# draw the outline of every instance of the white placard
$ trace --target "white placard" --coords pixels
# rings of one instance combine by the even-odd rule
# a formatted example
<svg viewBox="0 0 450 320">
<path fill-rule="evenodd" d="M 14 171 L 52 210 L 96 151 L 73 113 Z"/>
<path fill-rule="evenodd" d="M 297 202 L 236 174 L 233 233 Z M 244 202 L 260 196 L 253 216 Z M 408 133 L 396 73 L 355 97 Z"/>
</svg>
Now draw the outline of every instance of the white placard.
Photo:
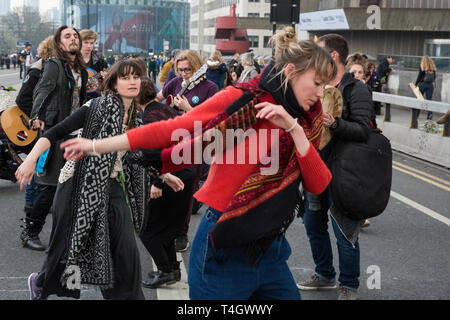
<svg viewBox="0 0 450 320">
<path fill-rule="evenodd" d="M 346 30 L 350 29 L 345 13 L 344 9 L 335 9 L 331 10 L 327 10 L 304 13 L 300 13 L 299 24 L 299 30 L 311 31 L 316 30 Z"/>
</svg>

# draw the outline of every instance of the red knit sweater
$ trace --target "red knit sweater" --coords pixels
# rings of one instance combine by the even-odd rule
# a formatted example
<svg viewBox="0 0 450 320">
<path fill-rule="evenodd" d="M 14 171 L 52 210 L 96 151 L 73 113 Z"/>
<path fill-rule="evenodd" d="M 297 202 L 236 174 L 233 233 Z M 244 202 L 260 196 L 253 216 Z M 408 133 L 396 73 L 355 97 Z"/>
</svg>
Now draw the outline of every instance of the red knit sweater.
<svg viewBox="0 0 450 320">
<path fill-rule="evenodd" d="M 242 90 L 229 86 L 187 113 L 176 118 L 149 124 L 126 132 L 131 151 L 142 149 L 160 149 L 165 148 L 173 144 L 171 137 L 173 131 L 180 128 L 186 129 L 192 133 L 194 129 L 194 121 L 201 121 L 204 125 L 242 95 Z M 197 200 L 213 208 L 222 212 L 227 208 L 229 203 L 254 168 L 256 164 L 218 164 L 212 162 L 207 180 L 199 191 L 194 195 Z M 306 155 L 302 157 L 297 152 L 302 178 L 302 183 L 305 190 L 312 193 L 319 194 L 323 192 L 331 180 L 331 174 L 314 147 L 311 145 Z M 259 121 L 254 128 L 256 130 L 264 128 L 270 129 L 274 126 L 268 121 L 264 119 Z"/>
</svg>

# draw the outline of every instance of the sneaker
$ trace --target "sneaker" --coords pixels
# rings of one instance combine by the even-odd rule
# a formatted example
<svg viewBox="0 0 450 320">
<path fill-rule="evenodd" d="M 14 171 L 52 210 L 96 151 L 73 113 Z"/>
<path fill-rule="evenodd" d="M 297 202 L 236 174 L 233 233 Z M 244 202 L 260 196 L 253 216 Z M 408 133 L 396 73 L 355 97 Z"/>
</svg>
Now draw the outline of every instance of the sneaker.
<svg viewBox="0 0 450 320">
<path fill-rule="evenodd" d="M 338 300 L 357 300 L 357 291 L 348 288 L 340 287 L 339 290 Z"/>
<path fill-rule="evenodd" d="M 188 240 L 187 236 L 181 236 L 175 239 L 175 247 L 177 252 L 185 252 L 188 248 L 190 244 Z"/>
<path fill-rule="evenodd" d="M 41 296 L 41 293 L 42 289 L 37 286 L 36 281 L 38 274 L 37 272 L 33 273 L 28 277 L 28 285 L 30 293 L 30 300 L 40 300 Z"/>
<path fill-rule="evenodd" d="M 310 279 L 303 282 L 297 283 L 297 287 L 301 290 L 329 290 L 336 289 L 337 287 L 335 281 L 336 280 L 328 281 L 323 280 L 316 274 L 314 274 Z"/>
<path fill-rule="evenodd" d="M 369 227 L 371 223 L 370 222 L 367 218 L 362 225 L 361 227 L 364 228 Z"/>
</svg>

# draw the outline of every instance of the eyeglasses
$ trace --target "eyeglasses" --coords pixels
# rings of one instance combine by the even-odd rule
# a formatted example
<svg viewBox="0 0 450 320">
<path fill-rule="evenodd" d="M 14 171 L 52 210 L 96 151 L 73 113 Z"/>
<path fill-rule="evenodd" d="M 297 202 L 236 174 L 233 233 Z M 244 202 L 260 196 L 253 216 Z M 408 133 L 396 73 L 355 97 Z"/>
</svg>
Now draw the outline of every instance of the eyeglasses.
<svg viewBox="0 0 450 320">
<path fill-rule="evenodd" d="M 184 73 L 182 72 L 186 73 L 190 73 L 192 69 L 190 68 L 186 68 L 182 69 L 178 68 L 178 72 L 180 73 Z"/>
</svg>

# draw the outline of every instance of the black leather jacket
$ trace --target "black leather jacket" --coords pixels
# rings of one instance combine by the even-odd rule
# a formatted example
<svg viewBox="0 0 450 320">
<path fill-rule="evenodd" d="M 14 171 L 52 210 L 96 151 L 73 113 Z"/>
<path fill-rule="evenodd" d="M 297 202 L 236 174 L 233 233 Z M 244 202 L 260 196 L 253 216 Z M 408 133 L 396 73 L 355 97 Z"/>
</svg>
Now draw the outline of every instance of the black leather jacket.
<svg viewBox="0 0 450 320">
<path fill-rule="evenodd" d="M 30 119 L 31 121 L 37 119 L 44 120 L 46 128 L 50 128 L 70 115 L 72 107 L 72 99 L 73 89 L 75 85 L 75 81 L 69 65 L 55 58 L 51 58 L 45 63 L 43 73 L 34 91 L 33 96 L 34 101 Z M 86 92 L 87 72 L 83 69 L 81 73 L 82 84 L 80 94 L 80 106 L 86 101 Z"/>
<path fill-rule="evenodd" d="M 33 93 L 33 108 L 31 114 L 30 121 L 37 119 L 45 121 L 45 131 L 52 127 L 63 120 L 71 114 L 73 89 L 75 86 L 75 81 L 69 65 L 55 58 L 51 58 L 45 63 L 43 73 Z M 60 169 L 64 166 L 65 161 L 63 157 L 63 151 L 58 147 L 64 139 L 52 145 L 46 162 L 45 169 L 46 173 L 43 175 L 38 175 L 36 179 L 37 184 L 56 186 L 58 182 L 58 177 L 60 173 Z M 80 90 L 79 107 L 84 104 L 86 97 L 87 72 L 83 69 L 81 72 L 81 78 L 82 82 Z"/>
</svg>

